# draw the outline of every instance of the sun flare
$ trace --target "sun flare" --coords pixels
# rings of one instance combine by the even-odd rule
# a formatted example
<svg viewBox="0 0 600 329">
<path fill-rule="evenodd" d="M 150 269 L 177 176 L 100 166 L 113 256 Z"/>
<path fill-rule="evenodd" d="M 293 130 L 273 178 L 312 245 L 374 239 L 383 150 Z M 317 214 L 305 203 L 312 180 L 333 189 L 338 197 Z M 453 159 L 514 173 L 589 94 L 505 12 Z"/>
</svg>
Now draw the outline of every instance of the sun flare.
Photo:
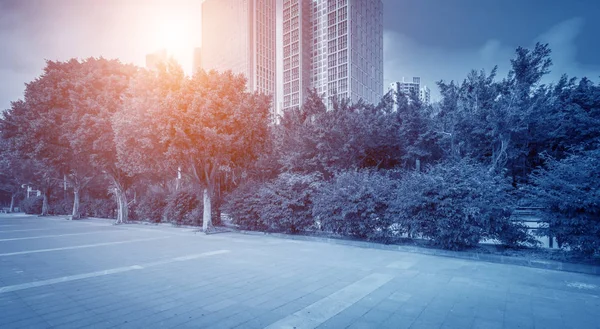
<svg viewBox="0 0 600 329">
<path fill-rule="evenodd" d="M 166 21 L 159 26 L 157 36 L 158 42 L 160 47 L 166 49 L 170 52 L 178 52 L 184 49 L 190 48 L 193 46 L 190 43 L 190 32 L 183 22 L 179 21 Z"/>
</svg>

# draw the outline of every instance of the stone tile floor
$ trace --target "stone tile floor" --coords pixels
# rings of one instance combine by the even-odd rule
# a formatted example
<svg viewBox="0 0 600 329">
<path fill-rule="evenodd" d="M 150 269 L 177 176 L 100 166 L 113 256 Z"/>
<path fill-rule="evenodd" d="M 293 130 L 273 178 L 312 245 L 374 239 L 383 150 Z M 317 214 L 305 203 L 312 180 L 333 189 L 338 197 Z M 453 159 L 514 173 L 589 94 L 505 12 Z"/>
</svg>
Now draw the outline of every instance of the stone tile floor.
<svg viewBox="0 0 600 329">
<path fill-rule="evenodd" d="M 43 218 L 18 214 L 0 214 L 0 328 L 7 328 L 383 328 L 561 328 L 600 328 L 600 277 L 588 275 L 375 249 L 229 233 L 205 236 L 190 229 L 161 226 L 124 225 L 115 226 L 104 220 L 69 221 L 56 217 Z"/>
</svg>

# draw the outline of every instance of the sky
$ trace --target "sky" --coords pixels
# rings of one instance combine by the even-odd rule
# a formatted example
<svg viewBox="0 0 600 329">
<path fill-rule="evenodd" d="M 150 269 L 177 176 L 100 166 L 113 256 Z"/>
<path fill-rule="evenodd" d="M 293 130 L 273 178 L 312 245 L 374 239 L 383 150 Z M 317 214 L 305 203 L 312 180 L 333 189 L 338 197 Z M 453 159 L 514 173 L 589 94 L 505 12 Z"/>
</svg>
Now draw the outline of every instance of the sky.
<svg viewBox="0 0 600 329">
<path fill-rule="evenodd" d="M 497 64 L 500 77 L 506 75 L 515 50 L 518 46 L 531 47 L 537 42 L 550 43 L 554 67 L 546 82 L 556 81 L 562 74 L 578 77 L 587 76 L 597 83 L 600 79 L 600 45 L 598 41 L 600 1 L 587 0 L 384 0 L 384 89 L 392 82 L 420 75 L 422 83 L 431 87 L 434 100 L 440 95 L 434 83 L 440 80 L 461 80 L 473 69 L 490 71 Z M 25 85 L 40 75 L 47 59 L 58 60 L 93 57 L 117 58 L 124 62 L 144 66 L 145 55 L 164 47 L 179 61 L 187 72 L 191 72 L 193 48 L 201 46 L 201 0 L 0 0 L 0 109 L 9 108 L 11 102 L 22 97 Z"/>
</svg>

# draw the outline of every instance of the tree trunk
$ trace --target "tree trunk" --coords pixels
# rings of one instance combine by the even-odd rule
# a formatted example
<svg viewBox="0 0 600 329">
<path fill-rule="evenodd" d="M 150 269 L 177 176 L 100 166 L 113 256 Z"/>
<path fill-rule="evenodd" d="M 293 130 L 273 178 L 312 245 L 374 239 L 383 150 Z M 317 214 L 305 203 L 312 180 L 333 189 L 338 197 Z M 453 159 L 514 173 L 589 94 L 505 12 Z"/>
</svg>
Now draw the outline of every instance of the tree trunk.
<svg viewBox="0 0 600 329">
<path fill-rule="evenodd" d="M 121 215 L 121 219 L 123 223 L 127 223 L 128 221 L 128 204 L 127 197 L 125 191 L 122 191 L 121 194 L 121 205 L 120 209 Z"/>
<path fill-rule="evenodd" d="M 11 201 L 10 205 L 9 212 L 12 213 L 14 209 L 14 205 L 16 193 L 12 193 L 11 196 Z"/>
<path fill-rule="evenodd" d="M 74 201 L 72 215 L 71 219 L 75 220 L 80 218 L 79 209 L 80 199 L 79 194 L 79 190 L 76 188 L 74 188 Z"/>
<path fill-rule="evenodd" d="M 43 200 L 41 216 L 47 216 L 48 214 L 49 209 L 48 200 L 48 193 L 46 192 L 44 193 L 43 194 Z"/>
<path fill-rule="evenodd" d="M 128 220 L 128 208 L 126 195 L 124 191 L 122 191 L 119 187 L 115 187 L 115 194 L 116 194 L 118 210 L 117 217 L 115 224 L 119 224 L 126 223 Z"/>
<path fill-rule="evenodd" d="M 211 213 L 211 197 L 208 189 L 206 188 L 204 189 L 203 208 L 203 232 L 207 234 L 208 228 L 212 228 Z"/>
</svg>

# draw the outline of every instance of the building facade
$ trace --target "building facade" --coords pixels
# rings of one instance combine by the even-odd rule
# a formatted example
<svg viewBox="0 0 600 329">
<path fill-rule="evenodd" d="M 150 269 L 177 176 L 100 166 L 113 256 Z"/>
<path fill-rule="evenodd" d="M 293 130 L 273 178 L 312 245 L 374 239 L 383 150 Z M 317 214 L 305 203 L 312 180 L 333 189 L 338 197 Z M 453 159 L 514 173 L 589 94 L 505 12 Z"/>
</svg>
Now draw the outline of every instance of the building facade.
<svg viewBox="0 0 600 329">
<path fill-rule="evenodd" d="M 313 88 L 326 99 L 328 108 L 332 107 L 332 97 L 347 98 L 355 102 L 361 99 L 369 103 L 376 103 L 381 100 L 383 89 L 383 29 L 382 24 L 383 6 L 381 0 L 283 0 L 283 111 L 301 106 L 308 90 Z"/>
<path fill-rule="evenodd" d="M 193 52 L 192 69 L 193 74 L 197 73 L 201 68 L 202 70 L 202 65 L 201 48 L 199 47 L 195 48 L 194 48 Z"/>
<path fill-rule="evenodd" d="M 420 77 L 413 77 L 411 81 L 407 81 L 403 78 L 401 82 L 395 82 L 390 84 L 389 90 L 394 91 L 394 97 L 399 97 L 411 95 L 412 94 L 416 96 L 422 103 L 426 105 L 430 104 L 431 100 L 430 95 L 430 89 L 426 86 L 421 86 L 421 81 Z M 398 100 L 395 98 L 394 110 L 398 109 L 397 108 L 397 104 Z M 411 98 L 408 98 L 409 103 L 410 102 Z"/>
<path fill-rule="evenodd" d="M 275 109 L 276 85 L 276 0 L 205 0 L 202 4 L 202 46 L 200 52 L 201 68 L 207 71 L 213 70 L 222 71 L 230 70 L 234 72 L 243 74 L 247 79 L 247 88 L 251 91 L 257 91 L 272 96 L 272 109 Z"/>
</svg>

